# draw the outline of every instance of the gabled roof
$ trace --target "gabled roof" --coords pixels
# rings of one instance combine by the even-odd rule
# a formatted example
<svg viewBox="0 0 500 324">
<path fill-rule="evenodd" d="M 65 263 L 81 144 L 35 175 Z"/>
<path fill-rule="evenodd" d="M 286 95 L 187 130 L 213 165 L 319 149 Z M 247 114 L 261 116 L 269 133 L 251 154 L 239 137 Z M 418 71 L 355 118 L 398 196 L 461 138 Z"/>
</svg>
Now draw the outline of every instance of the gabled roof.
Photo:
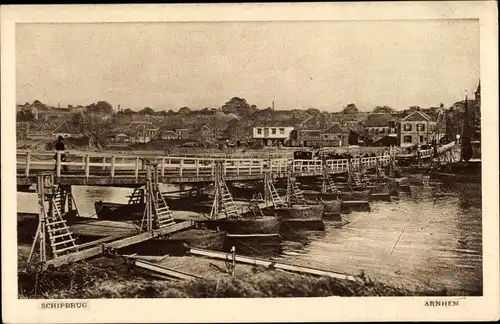
<svg viewBox="0 0 500 324">
<path fill-rule="evenodd" d="M 173 136 L 178 136 L 178 135 L 175 131 L 169 130 L 165 131 L 163 131 L 162 134 L 162 136 L 168 135 Z"/>
<path fill-rule="evenodd" d="M 194 129 L 194 131 L 210 130 L 211 129 L 207 126 L 205 125 L 201 125 L 203 126 L 200 126 Z"/>
<path fill-rule="evenodd" d="M 324 130 L 324 133 L 348 133 L 349 131 L 349 129 L 345 127 L 343 127 L 337 124 L 335 124 L 329 127 Z"/>
<path fill-rule="evenodd" d="M 402 121 L 429 121 L 432 119 L 428 115 L 420 111 L 414 111 L 414 112 L 403 118 Z"/>
<path fill-rule="evenodd" d="M 69 134 L 73 133 L 68 125 L 66 121 L 64 121 L 57 127 L 53 130 L 53 133 L 65 133 Z"/>
<path fill-rule="evenodd" d="M 389 126 L 389 122 L 393 120 L 393 116 L 390 114 L 370 114 L 368 118 L 365 122 L 365 126 L 368 127 L 385 127 Z"/>
<path fill-rule="evenodd" d="M 130 123 L 129 128 L 129 129 L 134 130 L 138 130 L 140 129 L 145 130 L 143 129 L 152 130 L 157 130 L 159 129 L 150 122 L 146 121 L 134 121 Z"/>
</svg>

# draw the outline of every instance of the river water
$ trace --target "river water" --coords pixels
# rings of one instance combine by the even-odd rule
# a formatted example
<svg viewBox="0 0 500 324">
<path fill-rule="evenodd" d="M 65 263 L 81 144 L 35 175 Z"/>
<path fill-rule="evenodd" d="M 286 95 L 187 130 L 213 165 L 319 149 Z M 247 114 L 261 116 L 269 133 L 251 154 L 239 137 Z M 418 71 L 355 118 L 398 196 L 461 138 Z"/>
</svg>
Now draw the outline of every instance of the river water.
<svg viewBox="0 0 500 324">
<path fill-rule="evenodd" d="M 332 223 L 326 223 L 326 231 L 297 233 L 296 237 L 285 241 L 283 254 L 277 258 L 290 263 L 357 275 L 363 272 L 368 276 L 379 281 L 414 289 L 423 288 L 442 289 L 469 295 L 482 295 L 482 236 L 481 189 L 480 184 L 456 184 L 452 186 L 432 182 L 426 187 L 412 186 L 412 192 L 390 202 L 371 202 L 371 212 L 353 212 L 342 217 L 350 223 L 338 228 Z M 81 216 L 94 216 L 94 201 L 126 202 L 131 189 L 119 188 L 74 186 L 73 190 Z M 36 195 L 27 193 L 17 193 L 18 212 L 36 212 Z M 165 186 L 164 190 L 173 189 Z"/>
</svg>

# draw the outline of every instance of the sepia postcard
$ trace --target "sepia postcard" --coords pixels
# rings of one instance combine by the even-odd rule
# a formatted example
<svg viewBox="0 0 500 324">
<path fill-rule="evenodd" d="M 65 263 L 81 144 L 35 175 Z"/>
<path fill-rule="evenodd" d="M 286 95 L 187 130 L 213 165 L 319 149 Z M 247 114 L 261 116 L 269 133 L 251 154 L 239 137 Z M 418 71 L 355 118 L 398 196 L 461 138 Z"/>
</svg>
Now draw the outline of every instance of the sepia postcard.
<svg viewBox="0 0 500 324">
<path fill-rule="evenodd" d="M 498 108 L 498 9 L 494 1 L 403 1 L 399 2 L 269 3 L 1 6 L 2 318 L 6 323 L 239 322 L 459 321 L 500 320 Z"/>
</svg>

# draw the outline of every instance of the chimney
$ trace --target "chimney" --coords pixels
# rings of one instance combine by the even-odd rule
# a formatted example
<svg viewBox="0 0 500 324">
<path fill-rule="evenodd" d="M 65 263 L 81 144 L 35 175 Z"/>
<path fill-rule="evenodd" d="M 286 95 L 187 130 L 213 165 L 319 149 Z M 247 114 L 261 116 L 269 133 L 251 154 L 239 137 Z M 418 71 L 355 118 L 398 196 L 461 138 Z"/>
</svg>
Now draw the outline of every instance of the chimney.
<svg viewBox="0 0 500 324">
<path fill-rule="evenodd" d="M 272 110 L 274 110 L 275 109 L 274 100 L 272 102 Z"/>
</svg>

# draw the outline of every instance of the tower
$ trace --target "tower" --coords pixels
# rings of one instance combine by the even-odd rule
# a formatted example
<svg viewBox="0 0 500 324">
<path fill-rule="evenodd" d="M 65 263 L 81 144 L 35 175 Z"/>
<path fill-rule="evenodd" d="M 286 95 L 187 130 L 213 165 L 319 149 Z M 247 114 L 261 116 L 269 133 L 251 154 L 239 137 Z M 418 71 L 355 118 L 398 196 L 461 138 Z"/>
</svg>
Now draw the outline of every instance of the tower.
<svg viewBox="0 0 500 324">
<path fill-rule="evenodd" d="M 475 93 L 475 100 L 479 107 L 481 103 L 481 90 L 480 79 L 478 85 L 476 92 Z"/>
<path fill-rule="evenodd" d="M 479 141 L 480 141 L 481 137 L 481 90 L 480 79 L 478 85 L 476 92 L 475 93 L 475 108 L 473 116 L 472 124 L 474 128 L 474 137 L 473 135 L 474 140 Z"/>
</svg>

